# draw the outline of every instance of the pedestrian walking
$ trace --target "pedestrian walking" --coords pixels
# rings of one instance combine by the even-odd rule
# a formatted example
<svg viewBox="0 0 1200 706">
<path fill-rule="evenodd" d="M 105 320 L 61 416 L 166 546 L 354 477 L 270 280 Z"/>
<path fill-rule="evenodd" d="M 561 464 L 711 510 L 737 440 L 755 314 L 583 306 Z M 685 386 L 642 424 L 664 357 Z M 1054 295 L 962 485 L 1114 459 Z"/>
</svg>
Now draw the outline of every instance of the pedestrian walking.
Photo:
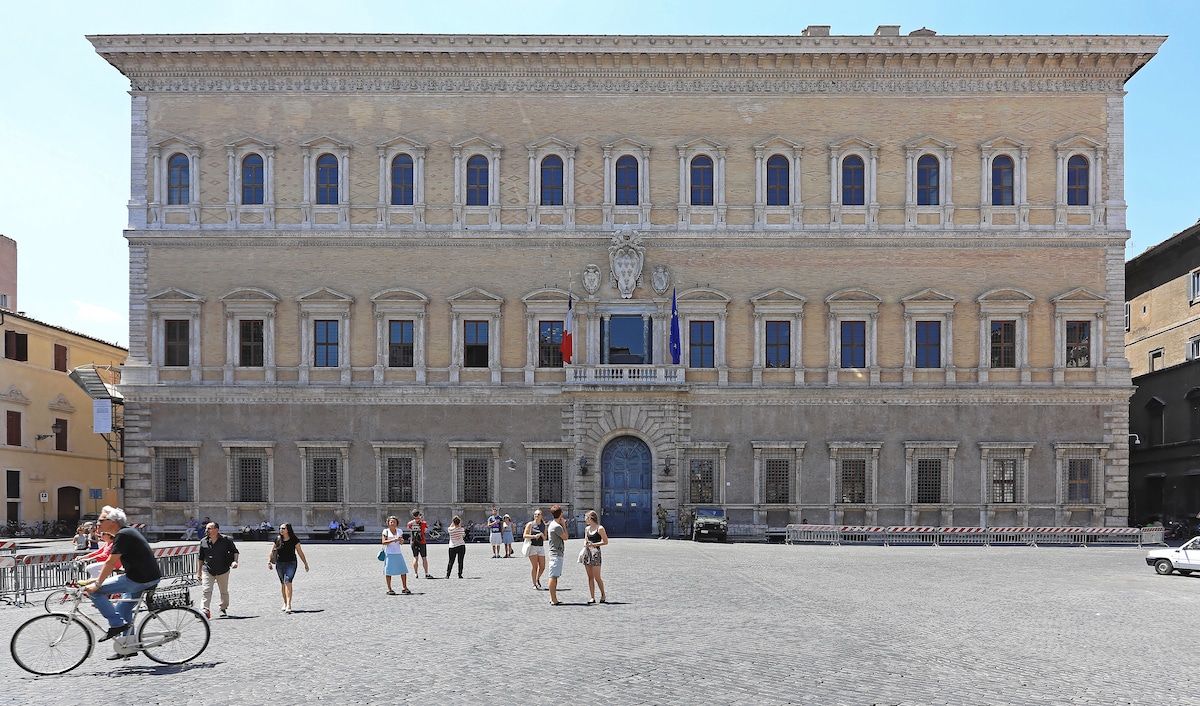
<svg viewBox="0 0 1200 706">
<path fill-rule="evenodd" d="M 446 579 L 450 578 L 452 568 L 457 558 L 458 565 L 458 578 L 463 579 L 463 565 L 466 548 L 466 531 L 462 524 L 461 518 L 456 515 L 452 519 L 451 523 L 447 531 L 449 542 L 449 559 L 446 571 Z"/>
<path fill-rule="evenodd" d="M 608 544 L 608 538 L 605 528 L 599 524 L 598 515 L 595 510 L 589 510 L 585 515 L 586 526 L 584 551 L 582 559 L 587 575 L 590 598 L 587 604 L 591 605 L 596 602 L 595 591 L 597 584 L 600 590 L 600 603 L 606 603 L 605 587 L 601 575 L 601 547 Z"/>
<path fill-rule="evenodd" d="M 557 584 L 563 568 L 565 548 L 565 543 L 568 538 L 568 533 L 562 518 L 562 506 L 555 504 L 551 509 L 552 520 L 548 528 L 548 535 L 549 547 L 547 552 L 550 577 L 548 585 L 551 605 L 558 606 L 564 605 L 557 597 Z"/>
<path fill-rule="evenodd" d="M 493 553 L 493 558 L 501 558 L 500 551 L 503 535 L 502 536 L 503 517 L 499 515 L 498 508 L 493 507 L 492 512 L 487 521 L 489 529 L 489 538 Z"/>
<path fill-rule="evenodd" d="M 86 551 L 88 548 L 88 542 L 90 531 L 86 525 L 79 525 L 73 539 L 77 551 Z"/>
<path fill-rule="evenodd" d="M 668 512 L 660 502 L 657 506 L 656 513 L 658 533 L 657 539 L 667 539 L 667 534 Z"/>
<path fill-rule="evenodd" d="M 221 617 L 227 617 L 227 610 L 230 603 L 228 588 L 229 572 L 238 567 L 239 553 L 232 538 L 219 532 L 219 523 L 211 521 L 205 526 L 205 535 L 201 540 L 199 546 L 199 566 L 198 577 L 202 583 L 203 596 L 202 601 L 202 610 L 207 618 L 211 618 L 211 601 L 214 584 L 219 588 L 220 602 L 219 608 Z"/>
<path fill-rule="evenodd" d="M 300 544 L 300 540 L 295 534 L 291 524 L 285 522 L 280 525 L 279 532 L 269 556 L 268 563 L 268 569 L 274 567 L 281 584 L 282 606 L 283 612 L 292 614 L 293 581 L 298 567 L 298 559 L 304 563 L 305 572 L 309 572 L 309 565 Z"/>
<path fill-rule="evenodd" d="M 407 586 L 407 577 L 408 569 L 403 556 L 402 546 L 404 542 L 403 533 L 399 526 L 398 518 L 390 515 L 387 519 L 387 526 L 382 533 L 382 543 L 385 554 L 385 576 L 388 595 L 397 595 L 392 587 L 392 577 L 397 575 L 401 577 L 402 589 L 401 593 L 408 595 L 412 593 Z"/>
<path fill-rule="evenodd" d="M 418 567 L 418 558 L 423 562 L 425 578 L 430 579 L 434 578 L 429 573 L 427 553 L 427 542 L 426 533 L 429 526 L 418 509 L 414 509 L 411 514 L 412 518 L 407 524 L 410 536 L 410 543 L 413 559 L 413 572 L 414 578 L 419 577 L 421 572 Z"/>
<path fill-rule="evenodd" d="M 502 521 L 502 540 L 505 550 L 504 558 L 510 558 L 515 554 L 512 546 L 514 539 L 514 528 L 513 523 L 509 515 L 505 514 Z"/>
<path fill-rule="evenodd" d="M 546 568 L 546 558 L 545 543 L 547 527 L 544 521 L 542 511 L 539 509 L 535 511 L 533 520 L 526 524 L 523 533 L 523 539 L 530 543 L 528 557 L 531 564 L 531 576 L 533 587 L 537 590 L 542 590 L 540 580 Z"/>
</svg>

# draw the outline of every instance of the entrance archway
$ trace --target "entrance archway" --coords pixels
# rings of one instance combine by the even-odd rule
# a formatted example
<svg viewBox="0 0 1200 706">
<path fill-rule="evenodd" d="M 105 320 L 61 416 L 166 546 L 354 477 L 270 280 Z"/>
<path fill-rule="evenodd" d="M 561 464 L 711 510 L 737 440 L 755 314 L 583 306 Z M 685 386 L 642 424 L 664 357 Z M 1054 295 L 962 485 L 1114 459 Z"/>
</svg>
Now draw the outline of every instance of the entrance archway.
<svg viewBox="0 0 1200 706">
<path fill-rule="evenodd" d="M 71 486 L 59 487 L 57 497 L 58 520 L 65 521 L 73 528 L 77 525 L 82 515 L 82 493 L 80 488 Z"/>
<path fill-rule="evenodd" d="M 602 522 L 611 536 L 647 536 L 651 533 L 652 513 L 652 489 L 653 473 L 651 452 L 645 442 L 633 436 L 621 436 L 609 442 L 603 450 L 600 463 L 601 469 Z"/>
</svg>

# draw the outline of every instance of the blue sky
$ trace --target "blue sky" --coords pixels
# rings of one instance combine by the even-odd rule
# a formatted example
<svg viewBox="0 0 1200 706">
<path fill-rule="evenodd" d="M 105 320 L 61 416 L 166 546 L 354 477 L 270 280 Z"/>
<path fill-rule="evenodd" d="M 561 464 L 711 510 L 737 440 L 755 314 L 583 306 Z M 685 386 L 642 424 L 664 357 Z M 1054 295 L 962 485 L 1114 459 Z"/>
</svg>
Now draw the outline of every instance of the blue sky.
<svg viewBox="0 0 1200 706">
<path fill-rule="evenodd" d="M 943 34 L 1156 34 L 1170 37 L 1156 58 L 1129 82 L 1126 103 L 1126 193 L 1132 237 L 1126 255 L 1133 256 L 1196 222 L 1200 215 L 1200 170 L 1173 154 L 1156 152 L 1156 144 L 1184 140 L 1200 112 L 1196 78 L 1200 71 L 1200 1 L 1013 0 L 1000 4 L 956 0 L 831 2 L 752 0 L 653 0 L 436 2 L 343 0 L 176 3 L 113 0 L 109 2 L 9 3 L 0 32 L 0 61 L 6 80 L 0 104 L 0 136 L 8 145 L 9 167 L 0 171 L 0 232 L 16 240 L 19 248 L 19 308 L 30 316 L 127 346 L 127 252 L 122 232 L 127 220 L 129 149 L 128 82 L 93 51 L 85 34 L 251 32 L 741 34 L 799 34 L 808 24 L 831 24 L 834 34 L 871 34 L 878 24 L 900 24 L 903 34 L 924 25 Z"/>
</svg>

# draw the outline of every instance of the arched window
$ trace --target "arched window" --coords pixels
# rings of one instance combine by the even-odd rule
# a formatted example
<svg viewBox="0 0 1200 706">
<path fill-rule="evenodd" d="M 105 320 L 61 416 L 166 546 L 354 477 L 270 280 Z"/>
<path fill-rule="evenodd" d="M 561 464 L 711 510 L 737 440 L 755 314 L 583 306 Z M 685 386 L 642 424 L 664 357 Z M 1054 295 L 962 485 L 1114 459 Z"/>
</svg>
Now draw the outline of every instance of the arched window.
<svg viewBox="0 0 1200 706">
<path fill-rule="evenodd" d="M 786 157 L 779 155 L 773 155 L 768 159 L 766 167 L 766 183 L 767 187 L 766 202 L 768 206 L 790 206 L 790 184 L 789 163 Z"/>
<path fill-rule="evenodd" d="M 263 158 L 257 154 L 250 154 L 245 156 L 242 162 L 242 205 L 262 205 L 264 201 L 265 178 Z"/>
<path fill-rule="evenodd" d="M 334 155 L 326 153 L 318 158 L 316 164 L 316 203 L 323 205 L 335 205 L 339 203 L 339 187 L 338 160 Z"/>
<path fill-rule="evenodd" d="M 489 206 L 488 194 L 489 182 L 489 166 L 487 158 L 481 155 L 474 155 L 467 161 L 466 182 L 466 206 Z"/>
<path fill-rule="evenodd" d="M 993 158 L 992 169 L 992 206 L 1009 206 L 1014 205 L 1014 164 L 1012 158 L 1006 155 L 1001 155 Z"/>
<path fill-rule="evenodd" d="M 927 154 L 920 157 L 917 164 L 917 206 L 934 206 L 939 205 L 940 180 L 938 159 L 932 155 Z"/>
<path fill-rule="evenodd" d="M 180 152 L 171 156 L 168 161 L 168 205 L 181 205 L 190 203 L 190 165 L 188 157 Z"/>
<path fill-rule="evenodd" d="M 842 205 L 849 206 L 861 206 L 865 204 L 865 171 L 863 159 L 856 155 L 851 155 L 842 160 Z"/>
<path fill-rule="evenodd" d="M 562 206 L 564 202 L 564 171 L 562 159 L 556 155 L 549 155 L 541 161 L 541 177 L 540 204 L 544 206 Z"/>
<path fill-rule="evenodd" d="M 712 159 L 704 155 L 694 157 L 691 163 L 691 194 L 690 203 L 694 206 L 710 206 L 714 204 L 713 180 L 713 164 Z"/>
<path fill-rule="evenodd" d="M 1076 155 L 1068 159 L 1066 176 L 1067 182 L 1067 206 L 1089 206 L 1089 174 L 1090 166 L 1088 161 L 1084 156 Z"/>
<path fill-rule="evenodd" d="M 638 162 L 634 156 L 625 155 L 619 158 L 616 163 L 616 170 L 615 174 L 616 180 L 616 205 L 626 205 L 635 206 L 639 204 Z"/>
<path fill-rule="evenodd" d="M 392 184 L 391 205 L 414 205 L 414 170 L 412 157 L 407 154 L 398 154 L 392 161 Z"/>
</svg>

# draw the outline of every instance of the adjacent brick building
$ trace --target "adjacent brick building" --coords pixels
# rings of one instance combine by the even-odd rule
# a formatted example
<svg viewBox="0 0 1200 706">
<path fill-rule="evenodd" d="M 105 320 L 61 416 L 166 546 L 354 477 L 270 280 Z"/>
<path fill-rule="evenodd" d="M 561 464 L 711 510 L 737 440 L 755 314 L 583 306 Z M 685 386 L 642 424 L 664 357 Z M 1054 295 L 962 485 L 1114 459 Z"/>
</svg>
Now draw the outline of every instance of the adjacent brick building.
<svg viewBox="0 0 1200 706">
<path fill-rule="evenodd" d="M 147 35 L 90 37 L 97 51 L 131 81 L 130 358 L 125 370 L 128 505 L 158 526 L 206 515 L 235 524 L 288 520 L 313 527 L 347 515 L 370 524 L 419 504 L 429 517 L 481 516 L 497 503 L 519 518 L 551 502 L 601 510 L 613 534 L 648 534 L 654 506 L 724 505 L 734 521 L 966 525 L 1123 525 L 1127 518 L 1129 369 L 1118 321 L 1124 296 L 1123 104 L 1126 81 L 1152 58 L 1164 38 L 1145 36 L 943 36 L 882 25 L 874 36 L 831 36 L 828 27 L 810 27 L 800 36 Z M 569 315 L 574 331 L 567 365 L 558 348 Z M 673 359 L 672 311 L 677 309 L 679 363 Z"/>
</svg>

